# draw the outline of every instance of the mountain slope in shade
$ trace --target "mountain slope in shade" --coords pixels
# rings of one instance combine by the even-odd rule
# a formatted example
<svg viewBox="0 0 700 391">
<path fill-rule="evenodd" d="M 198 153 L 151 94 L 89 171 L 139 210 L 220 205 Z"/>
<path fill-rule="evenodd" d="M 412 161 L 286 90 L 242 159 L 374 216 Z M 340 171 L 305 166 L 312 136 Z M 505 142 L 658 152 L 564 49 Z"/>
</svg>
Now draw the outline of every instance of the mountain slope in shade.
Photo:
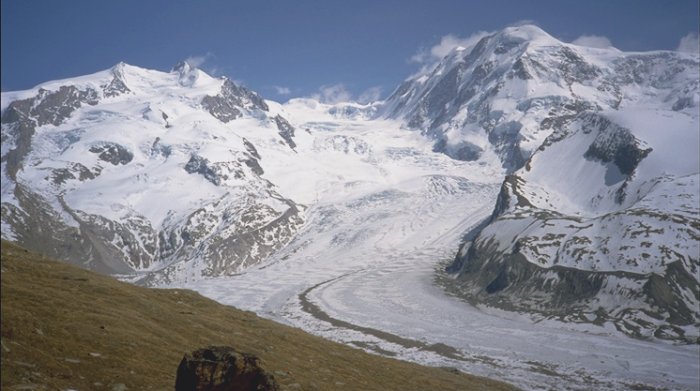
<svg viewBox="0 0 700 391">
<path fill-rule="evenodd" d="M 294 130 L 282 116 L 271 112 L 265 101 L 253 92 L 225 78 L 215 79 L 183 62 L 168 73 L 148 70 L 121 63 L 109 70 L 83 77 L 47 83 L 33 90 L 3 94 L 2 135 L 2 228 L 3 236 L 28 247 L 62 259 L 84 259 L 84 266 L 109 273 L 163 270 L 164 274 L 215 275 L 231 273 L 263 259 L 290 238 L 303 220 L 298 205 L 277 193 L 273 185 L 261 177 L 264 173 L 256 146 L 244 136 L 265 140 L 275 148 L 293 152 Z"/>
</svg>

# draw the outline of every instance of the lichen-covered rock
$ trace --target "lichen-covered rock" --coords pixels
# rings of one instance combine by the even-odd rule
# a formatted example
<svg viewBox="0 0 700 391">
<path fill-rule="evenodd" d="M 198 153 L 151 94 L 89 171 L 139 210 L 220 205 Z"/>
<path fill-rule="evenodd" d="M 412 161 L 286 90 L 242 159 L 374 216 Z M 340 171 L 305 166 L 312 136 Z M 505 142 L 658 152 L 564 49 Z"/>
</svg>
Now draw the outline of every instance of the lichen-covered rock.
<svg viewBox="0 0 700 391">
<path fill-rule="evenodd" d="M 178 367 L 175 387 L 175 391 L 271 391 L 280 389 L 273 376 L 261 367 L 260 360 L 254 355 L 238 352 L 231 347 L 211 346 L 186 354 Z"/>
</svg>

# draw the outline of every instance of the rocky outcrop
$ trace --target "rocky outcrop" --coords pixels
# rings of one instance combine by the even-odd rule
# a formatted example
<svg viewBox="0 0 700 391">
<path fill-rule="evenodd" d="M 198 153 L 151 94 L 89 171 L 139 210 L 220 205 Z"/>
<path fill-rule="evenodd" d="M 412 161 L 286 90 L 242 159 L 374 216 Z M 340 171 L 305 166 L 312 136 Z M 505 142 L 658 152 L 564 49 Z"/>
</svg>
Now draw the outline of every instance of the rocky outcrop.
<svg viewBox="0 0 700 391">
<path fill-rule="evenodd" d="M 646 157 L 652 150 L 651 148 L 644 148 L 643 143 L 636 139 L 629 130 L 616 125 L 602 117 L 592 116 L 598 121 L 593 121 L 591 128 L 598 128 L 600 130 L 594 141 L 584 153 L 584 157 L 591 159 L 598 160 L 604 163 L 613 162 L 622 174 L 629 176 L 633 174 L 640 161 Z"/>
<path fill-rule="evenodd" d="M 191 174 L 199 174 L 216 186 L 221 186 L 229 182 L 241 181 L 247 177 L 245 166 L 254 175 L 259 176 L 265 174 L 257 159 L 249 153 L 241 156 L 236 160 L 217 162 L 212 162 L 205 158 L 196 154 L 192 154 L 189 160 L 184 167 L 185 171 Z"/>
<path fill-rule="evenodd" d="M 133 154 L 125 147 L 115 143 L 104 142 L 98 145 L 94 145 L 90 147 L 89 151 L 98 155 L 98 158 L 115 166 L 128 164 L 133 158 Z"/>
<path fill-rule="evenodd" d="M 234 348 L 219 346 L 211 346 L 186 354 L 178 367 L 175 387 L 175 391 L 277 391 L 279 387 L 272 374 L 268 373 L 262 366 L 259 358 L 251 354 L 238 352 Z"/>
<path fill-rule="evenodd" d="M 215 185 L 221 185 L 221 180 L 219 176 L 215 170 L 211 168 L 211 164 L 208 159 L 202 157 L 198 155 L 192 155 L 190 159 L 184 167 L 185 171 L 191 174 L 199 174 Z"/>
<path fill-rule="evenodd" d="M 2 125 L 2 140 L 3 144 L 7 143 L 14 146 L 2 157 L 2 161 L 7 163 L 6 172 L 10 178 L 15 179 L 16 173 L 20 169 L 24 159 L 31 149 L 31 143 L 36 127 L 49 124 L 57 126 L 84 104 L 93 105 L 98 104 L 98 96 L 96 91 L 92 89 L 81 90 L 74 86 L 61 86 L 55 92 L 40 88 L 35 97 L 11 102 L 3 112 L 0 121 Z"/>
<path fill-rule="evenodd" d="M 238 86 L 230 80 L 226 79 L 223 84 L 220 93 L 214 96 L 205 96 L 200 104 L 214 117 L 225 123 L 229 122 L 243 116 L 243 111 L 262 111 L 267 112 L 269 109 L 266 103 L 260 96 L 244 87 Z"/>
<path fill-rule="evenodd" d="M 124 77 L 124 71 L 125 63 L 119 63 L 111 69 L 111 71 L 113 78 L 109 83 L 103 86 L 103 95 L 106 97 L 115 97 L 125 93 L 130 93 L 131 91 L 126 84 Z"/>
<path fill-rule="evenodd" d="M 285 119 L 282 116 L 278 115 L 272 118 L 276 125 L 279 130 L 279 134 L 293 150 L 296 146 L 295 142 L 293 140 L 295 130 L 293 126 Z"/>
</svg>

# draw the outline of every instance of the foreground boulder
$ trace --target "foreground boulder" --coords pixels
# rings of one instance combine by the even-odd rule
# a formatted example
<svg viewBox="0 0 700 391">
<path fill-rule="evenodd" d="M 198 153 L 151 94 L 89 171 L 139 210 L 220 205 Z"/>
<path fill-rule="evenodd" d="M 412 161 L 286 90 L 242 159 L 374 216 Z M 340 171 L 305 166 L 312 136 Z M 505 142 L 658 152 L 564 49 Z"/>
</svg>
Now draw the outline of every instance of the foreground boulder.
<svg viewBox="0 0 700 391">
<path fill-rule="evenodd" d="M 229 347 L 212 346 L 197 350 L 184 356 L 178 368 L 175 389 L 177 391 L 275 391 L 280 389 L 273 376 L 260 367 L 259 359 L 254 355 L 238 352 Z"/>
</svg>

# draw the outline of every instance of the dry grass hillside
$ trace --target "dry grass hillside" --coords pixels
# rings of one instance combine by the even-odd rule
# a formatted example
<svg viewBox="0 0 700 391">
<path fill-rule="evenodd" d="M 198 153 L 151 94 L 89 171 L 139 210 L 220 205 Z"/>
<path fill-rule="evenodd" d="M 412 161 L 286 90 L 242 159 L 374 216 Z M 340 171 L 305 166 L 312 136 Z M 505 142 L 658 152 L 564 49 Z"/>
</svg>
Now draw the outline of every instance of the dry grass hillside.
<svg viewBox="0 0 700 391">
<path fill-rule="evenodd" d="M 1 390 L 170 390 L 174 389 L 176 369 L 184 353 L 207 345 L 226 345 L 260 356 L 264 368 L 273 373 L 283 389 L 296 390 L 513 390 L 506 384 L 445 369 L 427 367 L 373 355 L 308 334 L 303 331 L 260 318 L 252 313 L 221 305 L 194 292 L 185 290 L 155 290 L 135 286 L 63 263 L 52 261 L 3 241 L 1 265 L 2 337 Z"/>
</svg>

